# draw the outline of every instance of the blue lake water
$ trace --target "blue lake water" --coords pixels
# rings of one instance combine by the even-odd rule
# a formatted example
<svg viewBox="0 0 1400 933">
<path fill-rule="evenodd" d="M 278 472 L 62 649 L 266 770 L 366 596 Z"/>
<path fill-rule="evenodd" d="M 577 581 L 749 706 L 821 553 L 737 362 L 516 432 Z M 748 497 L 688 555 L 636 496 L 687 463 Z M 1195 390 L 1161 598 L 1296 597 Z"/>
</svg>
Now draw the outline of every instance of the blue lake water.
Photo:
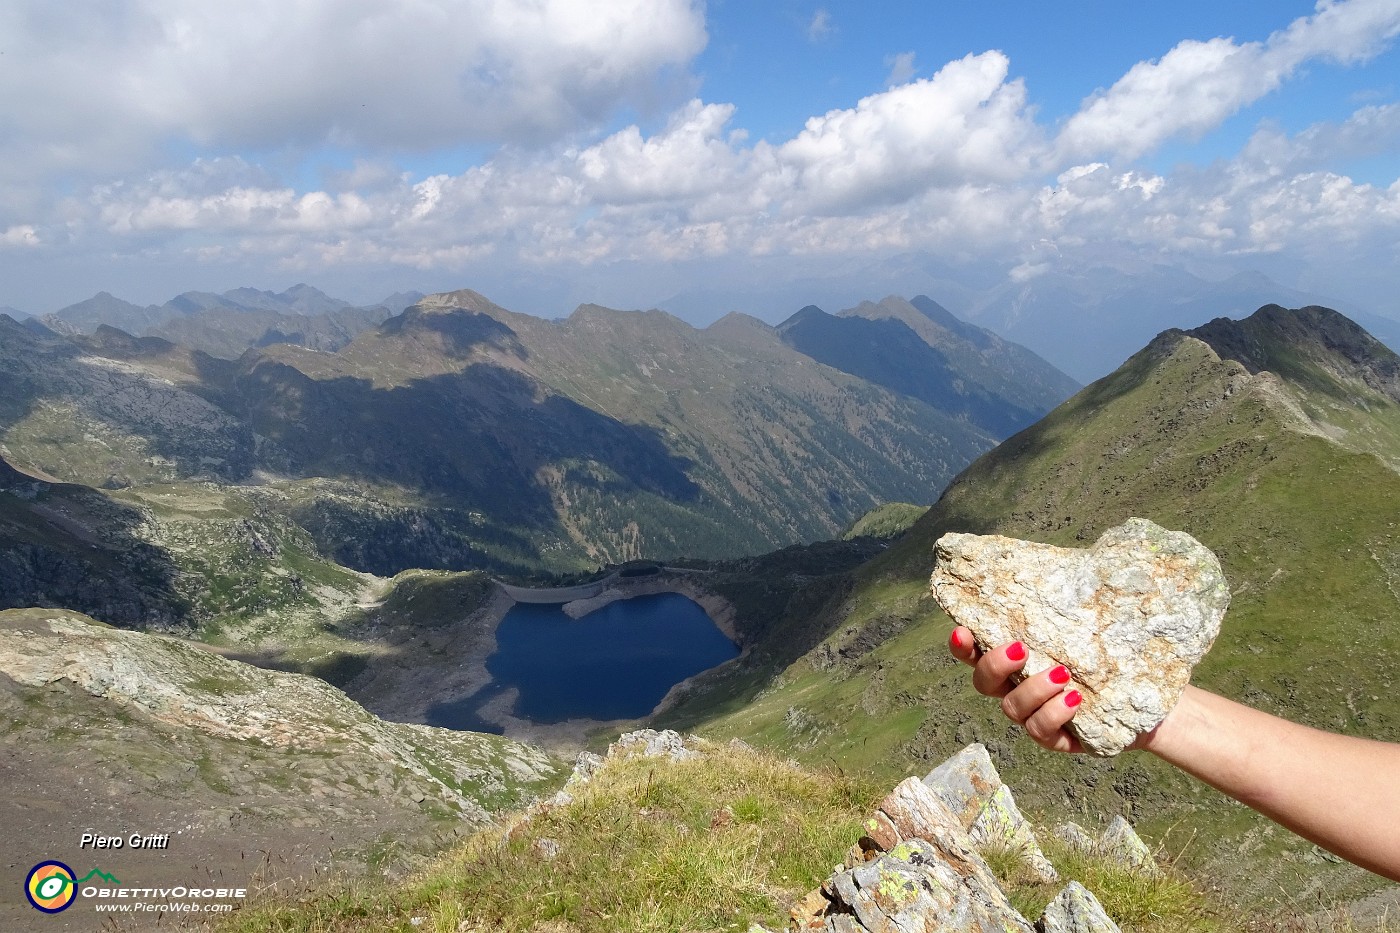
<svg viewBox="0 0 1400 933">
<path fill-rule="evenodd" d="M 664 593 L 614 602 L 576 621 L 565 614 L 559 605 L 515 604 L 497 628 L 497 650 L 485 663 L 494 681 L 471 696 L 430 707 L 427 721 L 435 726 L 499 733 L 502 728 L 481 719 L 477 712 L 483 704 L 512 686 L 520 691 L 512 715 L 543 724 L 578 718 L 605 720 L 644 717 L 678 682 L 739 655 L 739 650 L 694 601 L 678 594 Z"/>
</svg>

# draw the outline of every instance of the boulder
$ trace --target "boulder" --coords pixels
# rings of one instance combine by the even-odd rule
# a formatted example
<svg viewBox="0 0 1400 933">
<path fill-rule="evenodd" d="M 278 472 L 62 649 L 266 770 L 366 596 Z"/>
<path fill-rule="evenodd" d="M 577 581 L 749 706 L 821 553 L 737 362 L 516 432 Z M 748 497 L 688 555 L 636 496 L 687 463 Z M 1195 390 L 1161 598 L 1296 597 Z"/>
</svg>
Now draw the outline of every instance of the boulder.
<svg viewBox="0 0 1400 933">
<path fill-rule="evenodd" d="M 1089 854 L 1095 853 L 1097 849 L 1097 843 L 1083 828 L 1076 823 L 1070 821 L 1054 826 L 1052 833 L 1072 849 Z"/>
<path fill-rule="evenodd" d="M 981 853 L 993 848 L 1015 851 L 1039 881 L 1049 884 L 1059 880 L 1058 872 L 1045 856 L 1029 823 L 1020 812 L 1008 787 L 1002 784 L 987 802 L 969 830 L 969 836 Z"/>
<path fill-rule="evenodd" d="M 1061 548 L 1004 537 L 949 533 L 937 541 L 931 587 L 936 600 L 956 622 L 969 628 L 984 651 L 1017 639 L 1025 644 L 1029 653 L 1022 678 L 1063 663 L 1084 700 L 1069 726 L 1087 751 L 1105 758 L 1123 751 L 1138 735 L 1156 727 L 1178 701 L 1194 667 L 1213 644 L 1229 602 L 1229 590 L 1217 557 L 1188 534 L 1163 529 L 1148 520 L 1135 518 L 1105 532 L 1090 549 Z"/>
<path fill-rule="evenodd" d="M 866 827 L 868 832 L 826 882 L 792 908 L 792 929 L 847 933 L 932 933 L 936 931 L 981 931 L 1003 933 L 1032 933 L 1033 928 L 1009 903 L 990 868 L 976 851 L 960 820 L 929 787 L 914 777 L 899 784 L 881 803 Z"/>
<path fill-rule="evenodd" d="M 923 839 L 916 838 L 898 844 L 893 850 L 857 867 L 835 874 L 829 885 L 834 892 L 833 913 L 826 917 L 824 930 L 879 933 L 933 933 L 939 931 L 978 933 L 1032 933 L 1033 927 L 1011 907 L 995 883 L 987 884 L 981 871 L 965 872 L 967 865 L 949 858 L 946 851 Z"/>
<path fill-rule="evenodd" d="M 1077 881 L 1071 881 L 1047 906 L 1037 924 L 1038 933 L 1121 933 L 1119 926 L 1109 917 L 1095 896 Z"/>
<path fill-rule="evenodd" d="M 625 754 L 638 754 L 644 757 L 666 757 L 672 760 L 683 760 L 698 757 L 699 752 L 686 744 L 686 740 L 673 730 L 661 730 L 644 729 L 624 734 L 608 747 L 608 757 Z"/>
<path fill-rule="evenodd" d="M 1157 866 L 1151 850 L 1144 842 L 1125 818 L 1119 815 L 1111 822 L 1102 835 L 1097 848 L 1099 855 L 1111 858 L 1136 871 L 1157 872 Z"/>
</svg>

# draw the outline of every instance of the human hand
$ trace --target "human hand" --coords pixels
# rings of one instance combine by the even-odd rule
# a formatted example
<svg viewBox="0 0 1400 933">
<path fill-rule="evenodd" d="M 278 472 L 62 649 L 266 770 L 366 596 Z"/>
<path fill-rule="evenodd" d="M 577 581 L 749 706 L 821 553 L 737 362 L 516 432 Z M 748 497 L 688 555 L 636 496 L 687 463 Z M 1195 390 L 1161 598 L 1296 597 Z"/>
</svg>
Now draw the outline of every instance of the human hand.
<svg viewBox="0 0 1400 933">
<path fill-rule="evenodd" d="M 1072 674 L 1062 665 L 1028 676 L 1017 685 L 1011 678 L 1024 667 L 1028 655 L 1023 644 L 1014 642 L 983 653 L 978 649 L 971 631 L 963 626 L 957 626 L 950 635 L 949 646 L 954 657 L 973 667 L 973 686 L 982 695 L 1000 698 L 1003 714 L 1023 728 L 1036 743 L 1050 750 L 1077 754 L 1084 751 L 1078 739 L 1064 727 L 1073 717 L 1082 700 L 1081 694 L 1070 687 Z"/>
</svg>

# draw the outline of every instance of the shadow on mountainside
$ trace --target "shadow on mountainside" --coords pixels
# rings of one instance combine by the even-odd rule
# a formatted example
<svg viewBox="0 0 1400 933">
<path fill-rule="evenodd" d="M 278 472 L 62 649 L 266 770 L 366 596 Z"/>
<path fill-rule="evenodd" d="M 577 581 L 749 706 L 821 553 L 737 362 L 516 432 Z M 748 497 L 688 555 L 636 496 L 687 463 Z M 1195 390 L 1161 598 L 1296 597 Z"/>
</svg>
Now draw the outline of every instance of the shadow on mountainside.
<svg viewBox="0 0 1400 933">
<path fill-rule="evenodd" d="M 887 318 L 837 317 L 810 305 L 778 327 L 784 343 L 817 361 L 895 392 L 921 401 L 956 418 L 961 418 L 999 438 L 1032 424 L 1042 413 L 1024 409 L 993 395 L 960 377 L 953 369 L 946 354 L 927 343 L 903 321 Z"/>
<path fill-rule="evenodd" d="M 82 486 L 42 482 L 15 470 L 0 458 L 0 609 L 38 607 L 63 608 L 79 611 L 109 624 L 133 628 L 168 628 L 182 625 L 190 607 L 176 591 L 177 569 L 165 551 L 141 539 L 133 530 L 145 521 L 140 511 Z"/>
<path fill-rule="evenodd" d="M 491 363 L 477 362 L 457 371 L 381 388 L 359 377 L 314 378 L 285 363 L 263 357 L 241 372 L 228 388 L 225 408 L 242 410 L 252 431 L 263 438 L 262 466 L 278 473 L 333 478 L 407 490 L 424 511 L 405 510 L 374 526 L 379 542 L 342 539 L 329 549 L 345 564 L 378 573 L 392 573 L 412 566 L 457 569 L 486 566 L 507 572 L 539 555 L 531 540 L 544 530 L 563 543 L 569 539 L 559 512 L 582 494 L 616 505 L 644 493 L 677 503 L 694 503 L 702 492 L 686 473 L 693 463 L 668 451 L 656 429 L 623 423 L 552 392 L 522 374 Z M 365 518 L 350 503 L 322 503 L 301 515 L 314 535 Z M 525 559 L 502 562 L 485 558 L 492 546 Z M 422 548 L 435 521 L 441 546 Z M 486 546 L 469 555 L 459 547 L 468 538 Z M 457 517 L 445 523 L 427 514 L 445 510 Z M 456 544 L 447 544 L 442 535 L 466 535 Z"/>
<path fill-rule="evenodd" d="M 166 479 L 197 479 L 230 482 L 245 478 L 254 465 L 255 438 L 247 428 L 200 393 L 136 369 L 155 360 L 177 367 L 180 349 L 158 338 L 137 338 L 105 325 L 89 338 L 46 337 L 0 321 L 0 437 L 37 415 L 47 420 L 29 426 L 32 464 L 65 480 L 112 487 L 126 485 L 129 470 Z"/>
<path fill-rule="evenodd" d="M 425 335 L 434 338 L 435 348 L 446 355 L 458 358 L 467 357 L 479 347 L 487 346 L 510 353 L 520 359 L 528 359 L 529 353 L 512 328 L 488 314 L 464 309 L 456 309 L 449 313 L 423 311 L 415 307 L 384 321 L 377 329 L 380 336 L 392 338 L 417 335 Z"/>
</svg>

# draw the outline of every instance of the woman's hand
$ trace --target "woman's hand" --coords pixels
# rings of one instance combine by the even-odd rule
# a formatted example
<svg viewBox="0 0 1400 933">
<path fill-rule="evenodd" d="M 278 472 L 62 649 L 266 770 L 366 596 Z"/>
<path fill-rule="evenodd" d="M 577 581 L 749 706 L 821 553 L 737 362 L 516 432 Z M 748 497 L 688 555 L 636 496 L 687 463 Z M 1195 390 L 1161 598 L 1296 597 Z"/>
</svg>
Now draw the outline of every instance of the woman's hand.
<svg viewBox="0 0 1400 933">
<path fill-rule="evenodd" d="M 974 667 L 973 683 L 978 692 L 988 696 L 1001 698 L 1001 709 L 1007 717 L 1022 727 L 1036 743 L 1050 750 L 1071 753 L 1082 753 L 1083 749 L 1078 740 L 1064 727 L 1074 715 L 1082 700 L 1080 693 L 1071 686 L 1072 674 L 1061 665 L 1028 677 L 1019 684 L 1013 684 L 1011 677 L 1023 668 L 1027 657 L 1025 647 L 1019 642 L 1003 645 L 984 653 L 977 648 L 971 631 L 961 625 L 953 630 L 949 640 L 950 651 L 958 659 Z"/>
<path fill-rule="evenodd" d="M 1400 832 L 1400 745 L 1322 732 L 1283 720 L 1188 685 L 1174 709 L 1156 728 L 1137 737 L 1130 748 L 1143 749 L 1268 816 L 1289 829 L 1348 860 L 1392 880 L 1400 881 Z M 1014 685 L 1010 678 L 1024 667 L 1027 651 L 1019 642 L 980 652 L 969 630 L 959 625 L 949 637 L 951 654 L 974 668 L 973 685 L 982 694 L 1001 698 L 1002 711 L 1042 746 L 1055 751 L 1082 752 L 1080 744 L 1066 728 L 1081 700 L 1065 667 L 1051 668 Z"/>
</svg>

